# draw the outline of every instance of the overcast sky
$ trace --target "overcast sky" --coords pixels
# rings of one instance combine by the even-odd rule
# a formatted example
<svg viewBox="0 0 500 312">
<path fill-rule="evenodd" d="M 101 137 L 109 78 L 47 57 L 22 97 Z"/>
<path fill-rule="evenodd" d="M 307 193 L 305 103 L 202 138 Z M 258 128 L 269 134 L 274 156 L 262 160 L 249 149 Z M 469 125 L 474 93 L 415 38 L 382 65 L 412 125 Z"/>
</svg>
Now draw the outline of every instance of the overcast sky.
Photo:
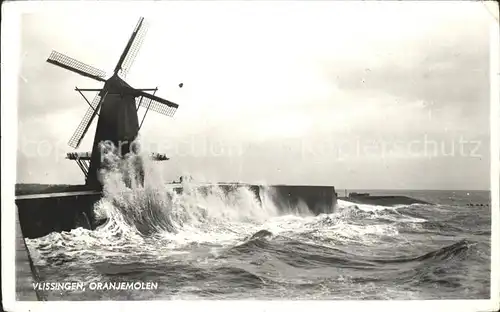
<svg viewBox="0 0 500 312">
<path fill-rule="evenodd" d="M 149 21 L 150 29 L 127 79 L 133 87 L 160 87 L 156 94 L 181 105 L 173 119 L 150 111 L 141 130 L 141 139 L 151 151 L 166 153 L 172 160 L 156 165 L 167 182 L 184 173 L 204 180 L 334 185 L 338 188 L 396 189 L 489 189 L 489 28 L 494 19 L 481 3 L 430 3 L 408 2 L 343 3 L 332 1 L 315 2 L 233 3 L 209 1 L 205 3 L 175 2 L 142 11 L 120 11 L 118 4 L 112 10 L 70 10 L 24 15 L 22 21 L 21 59 L 19 83 L 18 182 L 55 183 L 82 183 L 84 178 L 76 164 L 63 158 L 72 149 L 66 144 L 88 107 L 73 87 L 87 88 L 100 87 L 99 83 L 44 62 L 53 49 L 108 72 L 113 69 L 140 15 Z M 96 121 L 77 151 L 91 151 Z"/>
</svg>

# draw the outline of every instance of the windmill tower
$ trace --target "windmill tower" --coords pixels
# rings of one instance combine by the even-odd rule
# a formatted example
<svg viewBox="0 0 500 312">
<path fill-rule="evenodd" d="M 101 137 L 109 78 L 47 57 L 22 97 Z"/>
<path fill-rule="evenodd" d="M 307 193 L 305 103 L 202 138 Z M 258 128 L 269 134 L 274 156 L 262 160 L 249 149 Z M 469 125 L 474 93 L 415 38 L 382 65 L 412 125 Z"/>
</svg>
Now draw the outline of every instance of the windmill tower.
<svg viewBox="0 0 500 312">
<path fill-rule="evenodd" d="M 83 89 L 75 88 L 90 106 L 68 143 L 73 148 L 78 148 L 94 119 L 98 115 L 98 121 L 91 153 L 68 153 L 67 158 L 75 160 L 86 177 L 86 184 L 92 188 L 102 188 L 99 176 L 99 171 L 104 166 L 101 154 L 102 143 L 112 143 L 118 150 L 119 156 L 124 156 L 131 152 L 131 144 L 137 137 L 140 128 L 148 111 L 151 110 L 170 117 L 174 115 L 177 109 L 178 105 L 154 95 L 158 88 L 142 89 L 133 88 L 124 81 L 132 65 L 145 37 L 148 26 L 145 20 L 141 17 L 130 38 L 112 74 L 109 78 L 104 71 L 83 63 L 53 50 L 47 61 L 52 64 L 104 83 L 102 89 Z M 137 111 L 141 106 L 147 109 L 140 124 L 139 123 Z M 97 93 L 91 102 L 86 98 L 82 91 L 92 91 Z M 168 160 L 166 156 L 154 153 L 153 160 Z M 153 94 L 146 93 L 153 90 Z"/>
</svg>

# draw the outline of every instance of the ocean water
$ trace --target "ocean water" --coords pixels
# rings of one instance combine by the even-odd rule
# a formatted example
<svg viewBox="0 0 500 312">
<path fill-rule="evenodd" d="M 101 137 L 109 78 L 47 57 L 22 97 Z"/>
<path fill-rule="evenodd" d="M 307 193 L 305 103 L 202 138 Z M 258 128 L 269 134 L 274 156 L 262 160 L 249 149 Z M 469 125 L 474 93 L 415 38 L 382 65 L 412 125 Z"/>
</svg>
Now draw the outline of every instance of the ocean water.
<svg viewBox="0 0 500 312">
<path fill-rule="evenodd" d="M 273 189 L 263 186 L 258 197 L 243 186 L 227 194 L 215 185 L 203 191 L 185 182 L 183 194 L 176 194 L 159 180 L 142 187 L 124 187 L 119 171 L 108 173 L 104 199 L 95 206 L 96 214 L 108 217 L 108 222 L 93 232 L 80 228 L 70 232 L 52 233 L 42 238 L 25 240 L 43 282 L 82 282 L 87 285 L 92 282 L 155 282 L 158 287 L 152 290 L 94 290 L 40 291 L 45 300 L 154 300 L 183 299 L 413 299 L 486 299 L 490 297 L 490 230 L 491 220 L 489 192 L 467 191 L 391 191 L 385 193 L 409 195 L 434 203 L 430 205 L 418 204 L 394 207 L 359 205 L 339 200 L 332 214 L 311 215 L 304 207 L 290 207 L 286 211 L 277 209 L 267 198 Z M 484 206 L 467 206 L 470 202 Z"/>
</svg>

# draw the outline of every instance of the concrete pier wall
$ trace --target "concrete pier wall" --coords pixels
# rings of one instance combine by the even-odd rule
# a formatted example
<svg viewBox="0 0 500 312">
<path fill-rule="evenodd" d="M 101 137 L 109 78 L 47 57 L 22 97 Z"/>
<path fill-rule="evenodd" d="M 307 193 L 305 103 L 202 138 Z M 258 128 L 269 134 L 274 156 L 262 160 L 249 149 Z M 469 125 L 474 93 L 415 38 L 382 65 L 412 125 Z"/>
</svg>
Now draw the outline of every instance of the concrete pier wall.
<svg viewBox="0 0 500 312">
<path fill-rule="evenodd" d="M 332 213 L 337 202 L 335 188 L 331 186 L 283 185 L 276 185 L 266 186 L 251 184 L 216 184 L 226 193 L 234 192 L 237 188 L 244 187 L 248 188 L 254 195 L 257 200 L 262 204 L 267 200 L 271 200 L 273 205 L 282 211 L 288 211 L 298 206 L 306 207 L 312 214 Z M 208 186 L 200 186 L 196 188 L 200 191 L 207 193 L 213 185 Z M 182 192 L 182 187 L 176 187 L 175 189 L 178 193 Z"/>
<path fill-rule="evenodd" d="M 16 210 L 15 223 L 16 221 L 15 234 L 15 248 L 16 252 L 15 257 L 15 278 L 16 300 L 21 301 L 31 301 L 44 300 L 45 298 L 33 288 L 33 283 L 39 282 L 39 272 L 33 264 L 29 251 L 26 245 L 25 240 L 20 225 L 17 211 Z"/>
<path fill-rule="evenodd" d="M 101 198 L 101 193 L 97 192 L 70 192 L 66 193 L 59 193 L 32 195 L 16 196 L 16 206 L 18 207 L 19 219 L 22 231 L 24 237 L 31 238 L 41 237 L 53 232 L 69 231 L 80 226 L 91 230 L 95 228 L 95 221 L 93 209 L 94 204 Z"/>
<path fill-rule="evenodd" d="M 32 238 L 41 237 L 53 232 L 69 231 L 74 228 L 81 227 L 94 230 L 99 221 L 94 218 L 94 205 L 102 196 L 101 192 L 87 191 L 75 192 L 24 195 L 16 197 L 16 204 L 19 210 L 19 215 L 22 231 L 25 237 Z M 243 184 L 217 184 L 225 192 L 233 192 L 236 188 L 245 187 L 252 191 L 261 203 L 266 200 L 271 200 L 273 204 L 281 210 L 286 211 L 299 205 L 304 206 L 313 214 L 332 213 L 337 201 L 334 186 L 292 186 L 284 185 L 266 186 Z M 200 185 L 195 187 L 200 190 L 212 188 L 213 185 Z M 178 192 L 183 192 L 182 186 L 172 186 Z"/>
<path fill-rule="evenodd" d="M 335 188 L 332 186 L 302 186 L 296 185 L 292 186 L 284 185 L 276 185 L 278 186 L 273 186 L 267 191 L 270 198 L 275 206 L 284 211 L 298 207 L 306 207 L 311 213 L 316 215 L 324 213 L 333 213 L 337 202 Z"/>
</svg>

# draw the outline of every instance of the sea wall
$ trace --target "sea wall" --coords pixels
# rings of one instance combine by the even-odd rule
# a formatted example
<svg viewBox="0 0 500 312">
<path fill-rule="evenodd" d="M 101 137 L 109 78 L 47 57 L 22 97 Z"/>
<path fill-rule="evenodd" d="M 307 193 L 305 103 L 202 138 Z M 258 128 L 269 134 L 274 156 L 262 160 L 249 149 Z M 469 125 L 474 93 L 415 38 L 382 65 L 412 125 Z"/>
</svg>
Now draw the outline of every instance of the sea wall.
<svg viewBox="0 0 500 312">
<path fill-rule="evenodd" d="M 52 232 L 69 231 L 80 226 L 89 229 L 94 229 L 96 220 L 94 219 L 93 206 L 101 197 L 100 192 L 72 192 L 70 193 L 58 193 L 38 195 L 33 195 L 17 196 L 16 201 L 16 205 L 18 209 L 20 224 L 24 237 L 33 238 L 44 236 Z"/>
<path fill-rule="evenodd" d="M 83 191 L 81 192 L 73 192 L 23 195 L 15 197 L 19 213 L 19 219 L 24 236 L 30 238 L 41 237 L 53 232 L 69 231 L 74 228 L 81 227 L 94 230 L 100 220 L 95 219 L 93 206 L 102 196 L 101 192 Z M 334 186 L 293 186 L 283 185 L 267 186 L 244 184 L 218 184 L 220 188 L 226 192 L 230 192 L 236 188 L 246 187 L 255 194 L 255 198 L 262 203 L 267 200 L 271 200 L 274 205 L 283 211 L 288 211 L 298 206 L 307 208 L 311 214 L 332 213 L 337 202 Z M 177 192 L 182 192 L 182 186 L 173 186 Z M 195 187 L 201 189 L 213 187 L 200 185 Z"/>
<path fill-rule="evenodd" d="M 19 223 L 18 213 L 16 210 L 15 219 L 16 224 L 15 231 L 15 274 L 16 300 L 21 301 L 31 301 L 44 300 L 45 298 L 33 288 L 33 282 L 39 282 L 39 272 L 33 264 L 29 250 L 26 246 L 25 240 Z"/>
<path fill-rule="evenodd" d="M 337 202 L 335 190 L 334 186 L 322 186 L 280 185 L 276 185 L 264 189 L 264 188 L 257 186 L 253 186 L 259 188 L 260 196 L 260 200 L 267 199 L 272 200 L 272 203 L 282 211 L 286 211 L 293 210 L 297 208 L 305 208 L 309 210 L 309 212 L 316 215 L 324 213 L 333 213 Z M 262 197 L 266 194 L 267 198 Z"/>
<path fill-rule="evenodd" d="M 319 186 L 297 185 L 276 185 L 266 186 L 251 184 L 225 184 L 221 183 L 216 185 L 226 193 L 234 192 L 238 188 L 245 187 L 254 193 L 255 197 L 262 205 L 268 200 L 281 211 L 289 211 L 299 207 L 308 209 L 310 213 L 317 215 L 323 213 L 333 213 L 334 209 L 337 204 L 337 198 L 334 186 Z M 208 193 L 214 185 L 207 186 L 201 185 L 196 187 L 199 191 Z M 182 192 L 182 187 L 174 187 L 175 191 L 179 193 Z"/>
</svg>

